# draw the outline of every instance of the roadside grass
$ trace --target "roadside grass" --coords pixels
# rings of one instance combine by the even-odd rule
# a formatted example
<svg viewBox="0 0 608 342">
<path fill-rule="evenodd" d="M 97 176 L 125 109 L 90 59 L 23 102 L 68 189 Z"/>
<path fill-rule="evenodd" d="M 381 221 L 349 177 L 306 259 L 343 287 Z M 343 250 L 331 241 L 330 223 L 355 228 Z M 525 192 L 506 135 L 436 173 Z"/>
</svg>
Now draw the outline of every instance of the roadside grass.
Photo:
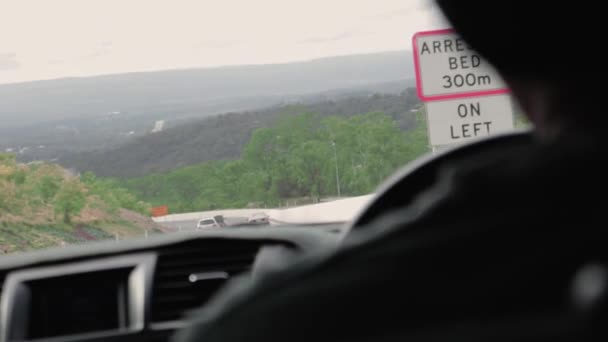
<svg viewBox="0 0 608 342">
<path fill-rule="evenodd" d="M 72 244 L 78 244 L 96 241 L 114 240 L 117 236 L 120 240 L 130 238 L 145 237 L 145 230 L 126 221 L 113 221 L 111 222 L 96 222 L 89 224 L 77 224 L 73 226 L 61 223 L 53 224 L 35 225 L 24 223 L 14 223 L 0 222 L 0 254 L 5 254 L 23 251 L 34 250 Z"/>
<path fill-rule="evenodd" d="M 121 220 L 117 221 L 101 222 L 94 226 L 113 236 L 114 238 L 117 234 L 119 238 L 124 238 L 140 236 L 145 236 L 145 229 L 135 226 L 132 222 Z"/>
</svg>

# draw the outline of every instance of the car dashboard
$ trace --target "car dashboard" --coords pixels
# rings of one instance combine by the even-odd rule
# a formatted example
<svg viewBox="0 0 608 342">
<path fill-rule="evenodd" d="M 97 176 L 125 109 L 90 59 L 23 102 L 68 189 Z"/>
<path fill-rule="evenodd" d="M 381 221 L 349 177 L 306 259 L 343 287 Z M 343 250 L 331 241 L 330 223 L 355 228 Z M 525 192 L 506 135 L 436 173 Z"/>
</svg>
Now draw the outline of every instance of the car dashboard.
<svg viewBox="0 0 608 342">
<path fill-rule="evenodd" d="M 307 253 L 322 249 L 334 248 L 339 241 L 338 227 L 282 227 L 222 229 L 205 232 L 174 233 L 148 239 L 81 245 L 0 257 L 0 342 L 31 341 L 166 341 L 175 330 L 186 325 L 183 315 L 204 305 L 218 289 L 237 276 L 250 276 L 265 266 L 258 260 L 261 252 L 270 248 L 277 248 L 296 253 Z"/>
</svg>

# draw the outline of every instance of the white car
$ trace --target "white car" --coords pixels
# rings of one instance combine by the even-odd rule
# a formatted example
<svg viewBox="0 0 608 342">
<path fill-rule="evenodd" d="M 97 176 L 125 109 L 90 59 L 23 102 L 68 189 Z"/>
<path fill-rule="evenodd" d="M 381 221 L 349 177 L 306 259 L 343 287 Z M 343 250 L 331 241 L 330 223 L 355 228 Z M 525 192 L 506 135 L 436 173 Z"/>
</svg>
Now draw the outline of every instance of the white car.
<svg viewBox="0 0 608 342">
<path fill-rule="evenodd" d="M 264 213 L 256 213 L 251 215 L 248 219 L 248 224 L 252 224 L 261 225 L 269 224 L 269 216 Z"/>
<path fill-rule="evenodd" d="M 198 229 L 220 228 L 225 226 L 224 222 L 223 217 L 219 216 L 214 216 L 216 217 L 211 217 L 200 219 L 197 224 L 197 229 Z"/>
</svg>

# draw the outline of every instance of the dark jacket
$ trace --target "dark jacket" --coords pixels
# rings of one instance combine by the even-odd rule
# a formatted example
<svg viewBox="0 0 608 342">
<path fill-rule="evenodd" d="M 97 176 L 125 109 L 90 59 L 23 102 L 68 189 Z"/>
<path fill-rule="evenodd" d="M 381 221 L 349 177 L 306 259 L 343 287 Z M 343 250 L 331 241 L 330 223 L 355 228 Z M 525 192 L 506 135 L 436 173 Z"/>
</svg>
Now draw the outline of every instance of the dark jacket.
<svg viewBox="0 0 608 342">
<path fill-rule="evenodd" d="M 368 231 L 349 237 L 339 251 L 302 260 L 283 272 L 268 276 L 262 281 L 223 295 L 195 316 L 192 327 L 180 333 L 176 339 L 211 342 L 384 341 L 482 341 L 560 340 L 584 341 L 602 330 L 603 291 L 588 291 L 600 282 L 608 250 L 603 232 L 606 228 L 608 167 L 605 143 L 577 136 L 554 143 L 499 149 L 483 156 L 474 156 L 444 169 L 439 182 L 418 197 L 414 205 L 398 210 L 371 224 Z M 608 273 L 604 273 L 605 287 L 608 292 Z"/>
</svg>

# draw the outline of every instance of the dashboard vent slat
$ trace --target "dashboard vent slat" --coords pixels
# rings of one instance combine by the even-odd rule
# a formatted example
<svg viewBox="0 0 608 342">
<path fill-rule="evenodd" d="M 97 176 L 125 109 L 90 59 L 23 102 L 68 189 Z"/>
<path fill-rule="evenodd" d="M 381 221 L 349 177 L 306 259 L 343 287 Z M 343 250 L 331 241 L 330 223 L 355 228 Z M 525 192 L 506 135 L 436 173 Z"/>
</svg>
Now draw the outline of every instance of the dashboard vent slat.
<svg viewBox="0 0 608 342">
<path fill-rule="evenodd" d="M 186 242 L 167 247 L 158 251 L 158 257 L 154 279 L 151 304 L 151 322 L 160 323 L 179 321 L 186 312 L 200 307 L 207 302 L 218 289 L 225 284 L 226 279 L 220 279 L 196 280 L 192 275 L 202 275 L 220 272 L 224 272 L 231 278 L 251 269 L 255 258 L 262 245 L 277 244 L 275 242 L 219 239 L 203 239 Z"/>
<path fill-rule="evenodd" d="M 2 295 L 2 291 L 4 286 L 4 282 L 7 275 L 7 274 L 3 273 L 5 272 L 0 271 L 0 305 L 2 304 L 1 301 Z"/>
<path fill-rule="evenodd" d="M 179 267 L 201 266 L 206 265 L 216 266 L 219 264 L 227 264 L 229 265 L 233 263 L 246 263 L 250 261 L 249 251 L 245 251 L 242 255 L 237 255 L 226 257 L 221 258 L 210 256 L 191 254 L 193 255 L 185 255 L 179 258 L 171 257 L 173 258 L 167 258 L 163 263 L 162 267 L 166 268 Z M 197 258 L 205 258 L 199 261 Z"/>
<path fill-rule="evenodd" d="M 221 269 L 216 266 L 210 266 L 206 265 L 202 266 L 194 265 L 191 267 L 178 267 L 171 269 L 157 269 L 160 274 L 159 278 L 179 278 L 186 274 L 186 277 L 192 273 L 210 272 L 219 271 L 225 271 L 229 273 L 239 273 L 247 270 L 252 260 L 248 264 L 238 265 L 231 265 L 223 263 L 219 263 L 216 265 L 227 265 L 221 267 Z"/>
</svg>

